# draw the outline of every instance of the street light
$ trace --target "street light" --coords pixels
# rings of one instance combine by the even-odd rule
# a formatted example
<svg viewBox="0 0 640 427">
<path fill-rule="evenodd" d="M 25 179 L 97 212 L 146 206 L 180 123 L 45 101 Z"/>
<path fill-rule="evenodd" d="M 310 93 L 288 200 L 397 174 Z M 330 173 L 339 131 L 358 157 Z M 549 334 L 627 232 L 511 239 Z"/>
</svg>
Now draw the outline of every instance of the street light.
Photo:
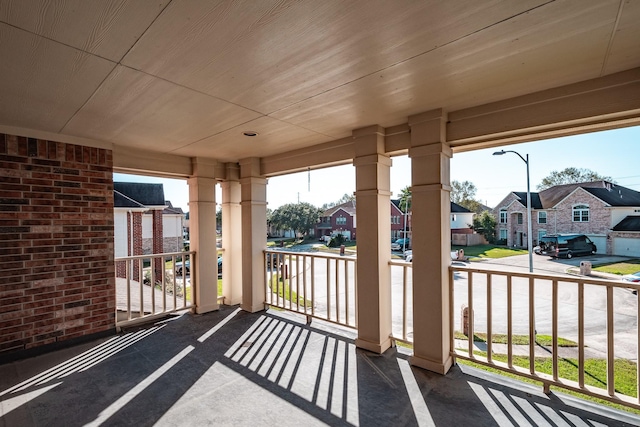
<svg viewBox="0 0 640 427">
<path fill-rule="evenodd" d="M 530 187 L 529 164 L 529 157 L 526 153 L 526 158 L 519 154 L 518 152 L 509 150 L 501 150 L 492 154 L 495 155 L 502 155 L 506 153 L 513 153 L 517 155 L 524 161 L 526 165 L 527 181 L 527 212 L 528 216 L 527 227 L 527 242 L 529 258 L 529 272 L 533 272 L 532 240 L 532 217 L 531 198 Z"/>
</svg>

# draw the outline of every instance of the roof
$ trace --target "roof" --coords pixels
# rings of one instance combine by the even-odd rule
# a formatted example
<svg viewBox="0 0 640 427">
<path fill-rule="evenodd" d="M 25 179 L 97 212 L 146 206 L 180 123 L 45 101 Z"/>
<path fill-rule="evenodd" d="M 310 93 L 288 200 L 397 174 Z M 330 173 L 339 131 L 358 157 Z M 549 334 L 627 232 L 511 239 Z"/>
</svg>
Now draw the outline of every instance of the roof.
<svg viewBox="0 0 640 427">
<path fill-rule="evenodd" d="M 162 184 L 141 183 L 119 182 L 114 182 L 114 207 L 131 207 L 140 208 L 165 207 L 164 193 Z"/>
<path fill-rule="evenodd" d="M 342 210 L 352 216 L 356 214 L 356 200 L 351 200 L 339 205 L 335 206 L 328 209 L 321 213 L 320 217 L 329 217 L 339 210 Z"/>
<path fill-rule="evenodd" d="M 592 182 L 573 183 L 571 184 L 557 185 L 544 190 L 539 193 L 543 207 L 546 208 L 552 208 L 556 205 L 576 189 L 579 188 L 606 188 L 612 184 L 605 181 L 590 181 Z"/>
<path fill-rule="evenodd" d="M 627 216 L 615 226 L 612 230 L 615 231 L 636 231 L 640 232 L 640 216 Z"/>
<path fill-rule="evenodd" d="M 585 188 L 585 190 L 608 204 L 612 206 L 618 206 L 622 207 L 627 206 L 640 206 L 640 192 L 624 187 L 612 184 L 609 189 L 605 188 Z"/>
<path fill-rule="evenodd" d="M 451 208 L 450 208 L 452 213 L 471 213 L 473 212 L 464 207 L 453 202 L 451 202 Z"/>
<path fill-rule="evenodd" d="M 166 208 L 164 209 L 163 214 L 173 214 L 184 215 L 182 208 L 178 207 L 174 207 L 171 202 L 168 200 L 166 201 L 165 202 Z"/>
<path fill-rule="evenodd" d="M 532 209 L 543 209 L 543 207 L 539 193 L 533 192 L 530 193 L 531 197 Z M 513 192 L 518 198 L 520 203 L 525 207 L 527 207 L 527 192 Z"/>
<path fill-rule="evenodd" d="M 578 188 L 580 188 L 611 206 L 629 207 L 630 206 L 640 206 L 640 192 L 606 181 L 601 180 L 599 181 L 585 182 L 553 186 L 538 193 L 531 192 L 532 209 L 548 209 L 553 208 Z M 515 192 L 511 192 L 518 197 L 520 203 L 526 207 L 526 192 Z"/>
</svg>

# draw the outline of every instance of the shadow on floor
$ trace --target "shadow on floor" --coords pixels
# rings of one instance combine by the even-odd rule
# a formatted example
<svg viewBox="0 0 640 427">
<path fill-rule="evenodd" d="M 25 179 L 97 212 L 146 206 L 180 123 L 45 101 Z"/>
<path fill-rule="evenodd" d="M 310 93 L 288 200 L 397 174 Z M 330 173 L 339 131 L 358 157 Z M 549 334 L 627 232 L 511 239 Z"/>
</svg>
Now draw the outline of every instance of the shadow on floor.
<svg viewBox="0 0 640 427">
<path fill-rule="evenodd" d="M 118 335 L 89 346 L 78 347 L 0 366 L 0 426 L 159 425 L 339 425 L 384 426 L 395 425 L 448 426 L 461 425 L 484 426 L 507 425 L 640 425 L 640 418 L 559 395 L 546 396 L 537 388 L 472 369 L 454 366 L 446 377 L 411 367 L 406 356 L 393 349 L 379 355 L 356 349 L 350 334 L 320 325 L 307 326 L 291 317 L 269 312 L 250 314 L 233 307 L 223 307 L 220 311 L 203 315 L 186 315 Z"/>
</svg>

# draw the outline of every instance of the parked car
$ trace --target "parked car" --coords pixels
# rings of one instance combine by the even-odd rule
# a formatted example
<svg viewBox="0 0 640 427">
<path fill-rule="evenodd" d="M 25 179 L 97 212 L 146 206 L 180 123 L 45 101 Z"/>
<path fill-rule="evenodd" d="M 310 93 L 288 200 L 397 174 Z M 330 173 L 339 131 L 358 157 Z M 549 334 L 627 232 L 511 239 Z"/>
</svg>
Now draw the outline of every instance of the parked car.
<svg viewBox="0 0 640 427">
<path fill-rule="evenodd" d="M 190 260 L 187 260 L 184 264 L 182 261 L 176 262 L 175 267 L 175 271 L 177 276 L 182 276 L 184 267 L 186 275 L 190 275 Z M 217 258 L 218 266 L 218 275 L 222 275 L 222 258 L 221 256 Z"/>
<path fill-rule="evenodd" d="M 410 239 L 408 238 L 402 238 L 397 240 L 391 244 L 391 250 L 396 251 L 403 250 L 409 247 L 410 247 Z"/>
<path fill-rule="evenodd" d="M 597 250 L 596 245 L 586 236 L 582 234 L 560 234 L 556 235 L 548 235 L 541 237 L 540 242 L 541 254 L 557 258 L 564 257 L 569 259 L 574 256 L 595 254 Z"/>
<path fill-rule="evenodd" d="M 412 250 L 406 250 L 403 255 L 406 262 L 412 262 Z"/>
<path fill-rule="evenodd" d="M 622 276 L 622 280 L 635 283 L 640 283 L 640 271 L 634 273 Z"/>
</svg>

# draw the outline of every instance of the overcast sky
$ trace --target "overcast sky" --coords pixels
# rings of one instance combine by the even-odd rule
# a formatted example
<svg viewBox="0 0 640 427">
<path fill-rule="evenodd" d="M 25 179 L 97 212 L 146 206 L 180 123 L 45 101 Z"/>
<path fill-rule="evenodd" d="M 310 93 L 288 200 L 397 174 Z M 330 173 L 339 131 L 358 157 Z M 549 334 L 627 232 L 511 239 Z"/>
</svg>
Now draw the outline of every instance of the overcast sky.
<svg viewBox="0 0 640 427">
<path fill-rule="evenodd" d="M 451 161 L 451 180 L 474 182 L 478 190 L 476 198 L 492 208 L 501 201 L 509 191 L 526 191 L 526 164 L 516 155 L 512 153 L 493 157 L 493 152 L 503 149 L 517 151 L 524 157 L 529 153 L 531 192 L 536 191 L 536 186 L 553 171 L 560 171 L 568 167 L 585 168 L 610 177 L 620 185 L 640 191 L 640 127 L 627 128 L 501 147 L 497 149 L 487 149 L 455 154 Z M 270 178 L 267 188 L 268 206 L 272 210 L 286 203 L 308 202 L 318 206 L 338 200 L 346 193 L 351 195 L 355 190 L 355 172 L 352 164 L 338 167 L 329 168 Z M 165 198 L 188 212 L 188 188 L 185 180 L 166 179 L 129 175 L 115 174 L 114 181 L 147 182 L 159 182 L 164 184 Z M 394 157 L 391 172 L 391 188 L 394 199 L 405 186 L 410 185 L 411 168 L 410 159 L 404 156 Z M 221 196 L 219 190 L 216 199 L 220 204 Z"/>
</svg>

